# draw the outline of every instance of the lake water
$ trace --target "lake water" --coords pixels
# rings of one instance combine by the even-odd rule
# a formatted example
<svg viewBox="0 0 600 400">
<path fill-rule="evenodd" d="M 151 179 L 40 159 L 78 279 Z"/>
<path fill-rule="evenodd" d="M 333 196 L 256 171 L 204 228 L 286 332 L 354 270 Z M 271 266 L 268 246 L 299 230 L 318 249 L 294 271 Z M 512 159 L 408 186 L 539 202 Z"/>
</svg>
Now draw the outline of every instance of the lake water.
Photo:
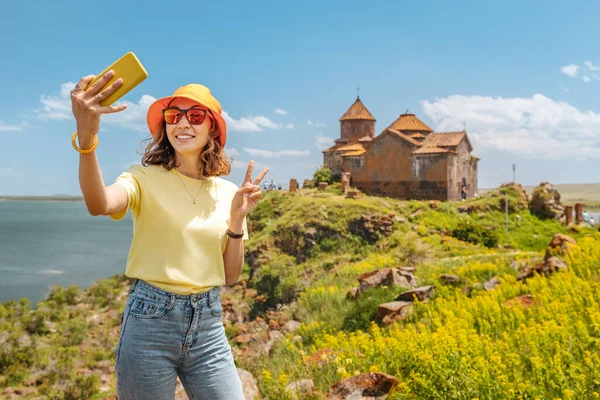
<svg viewBox="0 0 600 400">
<path fill-rule="evenodd" d="M 95 281 L 124 271 L 132 235 L 133 227 L 130 213 L 121 221 L 114 221 L 106 216 L 93 217 L 89 215 L 83 202 L 0 201 L 0 302 L 25 297 L 30 299 L 33 304 L 44 298 L 52 285 L 87 287 Z"/>
</svg>

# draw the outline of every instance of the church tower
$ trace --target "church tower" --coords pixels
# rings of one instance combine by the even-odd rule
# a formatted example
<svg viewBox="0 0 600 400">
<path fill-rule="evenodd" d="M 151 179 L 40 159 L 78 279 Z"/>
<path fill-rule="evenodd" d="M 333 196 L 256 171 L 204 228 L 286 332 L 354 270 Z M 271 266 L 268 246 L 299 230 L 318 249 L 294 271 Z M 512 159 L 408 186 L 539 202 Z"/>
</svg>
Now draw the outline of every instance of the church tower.
<svg viewBox="0 0 600 400">
<path fill-rule="evenodd" d="M 373 138 L 375 133 L 375 119 L 362 102 L 358 96 L 356 100 L 352 105 L 340 119 L 341 127 L 341 132 L 340 139 L 336 140 L 337 143 L 347 143 L 356 142 L 363 137 Z"/>
</svg>

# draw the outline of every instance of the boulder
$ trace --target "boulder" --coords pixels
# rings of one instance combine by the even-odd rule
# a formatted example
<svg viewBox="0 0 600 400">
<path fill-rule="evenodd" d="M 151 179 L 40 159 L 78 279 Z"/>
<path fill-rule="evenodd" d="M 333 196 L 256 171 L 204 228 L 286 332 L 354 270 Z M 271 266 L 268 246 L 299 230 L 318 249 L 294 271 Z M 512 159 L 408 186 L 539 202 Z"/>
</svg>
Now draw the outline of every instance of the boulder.
<svg viewBox="0 0 600 400">
<path fill-rule="evenodd" d="M 284 332 L 294 332 L 300 328 L 301 324 L 300 322 L 293 320 L 292 320 L 285 323 L 282 328 Z"/>
<path fill-rule="evenodd" d="M 415 286 L 417 282 L 415 276 L 410 272 L 404 271 L 399 268 L 385 268 L 363 274 L 358 277 L 359 285 L 358 287 L 350 289 L 347 295 L 347 298 L 352 299 L 356 299 L 358 295 L 374 287 L 383 286 L 392 286 L 403 287 L 411 289 Z"/>
<path fill-rule="evenodd" d="M 333 400 L 360 399 L 364 396 L 375 397 L 387 395 L 393 387 L 400 383 L 399 379 L 391 375 L 374 372 L 369 373 L 365 373 L 348 378 L 339 381 L 329 389 L 327 396 L 327 400 Z"/>
<path fill-rule="evenodd" d="M 346 298 L 350 300 L 354 300 L 358 297 L 359 293 L 359 288 L 357 287 L 352 287 L 348 292 L 346 296 Z"/>
<path fill-rule="evenodd" d="M 247 334 L 241 334 L 243 335 L 236 336 L 233 340 L 235 343 L 242 344 L 248 343 L 252 340 L 251 335 Z"/>
<path fill-rule="evenodd" d="M 448 285 L 458 285 L 462 282 L 461 281 L 460 277 L 450 274 L 442 274 L 439 278 L 440 282 L 441 282 Z"/>
<path fill-rule="evenodd" d="M 388 325 L 400 320 L 404 319 L 409 316 L 412 311 L 413 307 L 412 302 L 402 301 L 395 301 L 391 302 L 385 303 L 379 305 L 375 319 L 377 323 L 382 323 Z"/>
<path fill-rule="evenodd" d="M 553 255 L 557 255 L 565 256 L 566 252 L 568 251 L 570 246 L 577 244 L 575 240 L 570 236 L 562 234 L 556 234 L 551 241 L 546 250 L 545 259 L 551 258 Z"/>
<path fill-rule="evenodd" d="M 517 279 L 522 281 L 532 277 L 537 273 L 539 274 L 548 275 L 552 273 L 561 270 L 565 270 L 569 268 L 563 261 L 556 257 L 551 257 L 531 267 L 528 263 L 525 267 L 524 270 L 521 274 Z"/>
<path fill-rule="evenodd" d="M 495 276 L 488 281 L 484 283 L 484 289 L 488 291 L 494 290 L 496 287 L 496 286 L 500 284 L 500 280 Z"/>
<path fill-rule="evenodd" d="M 396 298 L 396 301 L 413 302 L 415 299 L 421 302 L 423 302 L 431 298 L 434 292 L 435 287 L 430 285 L 431 286 L 425 286 L 417 288 L 413 290 L 408 291 L 401 294 Z"/>
<path fill-rule="evenodd" d="M 548 182 L 542 182 L 539 186 L 534 189 L 529 205 L 533 213 L 541 217 L 559 220 L 564 217 L 565 207 L 562 205 L 560 193 Z"/>
</svg>

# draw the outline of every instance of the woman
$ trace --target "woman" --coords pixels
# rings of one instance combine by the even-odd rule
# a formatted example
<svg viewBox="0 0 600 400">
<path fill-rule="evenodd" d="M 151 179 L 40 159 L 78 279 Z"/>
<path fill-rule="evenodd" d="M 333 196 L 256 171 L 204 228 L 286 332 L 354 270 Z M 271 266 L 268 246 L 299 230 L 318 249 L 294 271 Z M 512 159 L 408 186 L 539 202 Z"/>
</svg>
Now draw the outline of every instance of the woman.
<svg viewBox="0 0 600 400">
<path fill-rule="evenodd" d="M 194 84 L 179 88 L 173 95 L 156 101 L 148 110 L 147 121 L 152 137 L 142 159 L 142 165 L 133 166 L 119 176 L 114 184 L 105 187 L 95 152 L 101 115 L 123 111 L 126 105 L 103 107 L 99 103 L 122 84 L 120 79 L 103 91 L 101 89 L 113 74 L 111 70 L 88 90 L 82 91 L 95 76 L 83 77 L 71 92 L 72 110 L 77 122 L 77 132 L 72 136 L 73 147 L 80 153 L 79 178 L 86 205 L 91 215 L 108 215 L 115 220 L 122 219 L 131 208 L 134 224 L 134 232 L 125 273 L 133 282 L 121 323 L 121 333 L 116 350 L 117 395 L 120 400 L 143 399 L 173 399 L 178 375 L 190 399 L 244 399 L 242 387 L 222 324 L 220 296 L 220 286 L 233 284 L 238 280 L 243 265 L 244 239 L 248 238 L 245 217 L 256 205 L 261 195 L 260 184 L 268 169 L 263 170 L 252 182 L 253 161 L 249 165 L 241 188 L 219 177 L 229 174 L 231 167 L 223 152 L 226 139 L 226 126 L 221 114 L 221 107 L 208 88 Z"/>
</svg>

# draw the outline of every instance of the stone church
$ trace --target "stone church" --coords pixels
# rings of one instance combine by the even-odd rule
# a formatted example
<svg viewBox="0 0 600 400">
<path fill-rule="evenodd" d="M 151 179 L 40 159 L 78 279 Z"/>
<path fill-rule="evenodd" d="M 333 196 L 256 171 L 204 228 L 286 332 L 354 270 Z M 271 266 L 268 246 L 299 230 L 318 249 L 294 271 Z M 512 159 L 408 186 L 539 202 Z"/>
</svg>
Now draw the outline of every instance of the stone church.
<svg viewBox="0 0 600 400">
<path fill-rule="evenodd" d="M 435 132 L 412 113 L 406 112 L 384 129 L 379 135 L 375 136 L 375 124 L 376 120 L 358 97 L 354 103 L 340 119 L 342 133 L 333 146 L 323 151 L 324 163 L 335 174 L 350 173 L 350 184 L 366 194 L 404 199 L 456 200 L 461 198 L 461 190 L 465 185 L 468 197 L 472 197 L 478 190 L 478 181 L 477 166 L 479 159 L 471 154 L 473 149 L 466 132 Z"/>
</svg>

